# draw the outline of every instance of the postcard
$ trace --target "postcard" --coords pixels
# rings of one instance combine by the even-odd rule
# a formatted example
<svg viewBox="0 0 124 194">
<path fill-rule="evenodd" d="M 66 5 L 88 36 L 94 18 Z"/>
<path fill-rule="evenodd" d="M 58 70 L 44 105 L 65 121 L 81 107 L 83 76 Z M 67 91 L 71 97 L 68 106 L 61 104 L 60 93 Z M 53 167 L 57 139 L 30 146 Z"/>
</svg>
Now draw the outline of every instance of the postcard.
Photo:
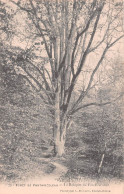
<svg viewBox="0 0 124 194">
<path fill-rule="evenodd" d="M 124 50 L 124 0 L 0 0 L 0 111 L 0 194 L 21 194 L 26 193 L 47 194 L 51 193 L 62 194 L 123 194 L 124 192 L 123 138 L 124 118 Z"/>
</svg>

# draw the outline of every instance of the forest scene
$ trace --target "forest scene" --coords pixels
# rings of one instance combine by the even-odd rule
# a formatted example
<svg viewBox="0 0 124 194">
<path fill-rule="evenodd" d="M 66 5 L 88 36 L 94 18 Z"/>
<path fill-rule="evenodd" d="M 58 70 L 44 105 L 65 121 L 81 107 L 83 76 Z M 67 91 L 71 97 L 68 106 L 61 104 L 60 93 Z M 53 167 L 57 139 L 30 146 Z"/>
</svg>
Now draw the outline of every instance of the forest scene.
<svg viewBox="0 0 124 194">
<path fill-rule="evenodd" d="M 81 177 L 85 179 L 116 181 L 122 182 L 124 180 L 123 161 L 124 154 L 123 149 L 124 101 L 124 58 L 123 54 L 124 46 L 124 5 L 122 0 L 0 0 L 0 107 L 0 182 L 5 183 L 12 182 L 25 181 L 36 178 L 43 179 L 43 177 L 52 177 L 66 181 L 72 180 Z"/>
</svg>

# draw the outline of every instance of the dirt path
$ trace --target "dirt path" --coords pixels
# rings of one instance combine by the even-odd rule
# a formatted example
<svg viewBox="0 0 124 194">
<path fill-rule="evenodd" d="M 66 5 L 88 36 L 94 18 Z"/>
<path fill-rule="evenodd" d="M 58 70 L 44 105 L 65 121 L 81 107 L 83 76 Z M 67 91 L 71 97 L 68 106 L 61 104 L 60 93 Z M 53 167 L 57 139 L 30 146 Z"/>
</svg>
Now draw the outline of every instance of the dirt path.
<svg viewBox="0 0 124 194">
<path fill-rule="evenodd" d="M 56 179 L 63 175 L 67 173 L 68 169 L 64 164 L 61 163 L 63 162 L 56 161 L 52 161 L 52 160 L 48 163 L 54 165 L 55 167 L 55 168 L 51 173 L 45 174 L 45 177 L 47 177 L 51 179 L 54 178 L 52 179 Z"/>
<path fill-rule="evenodd" d="M 55 177 L 60 177 L 62 175 L 66 174 L 68 170 L 68 168 L 62 164 L 61 164 L 57 162 L 55 162 L 51 163 L 57 167 L 55 169 L 52 173 L 52 175 Z"/>
</svg>

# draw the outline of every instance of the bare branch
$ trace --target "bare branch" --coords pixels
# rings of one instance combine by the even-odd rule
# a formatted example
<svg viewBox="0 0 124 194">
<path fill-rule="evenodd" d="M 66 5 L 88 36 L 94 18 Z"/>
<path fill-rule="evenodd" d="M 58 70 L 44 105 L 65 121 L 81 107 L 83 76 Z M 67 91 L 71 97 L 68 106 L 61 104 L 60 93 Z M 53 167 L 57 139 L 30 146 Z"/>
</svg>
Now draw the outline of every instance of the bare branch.
<svg viewBox="0 0 124 194">
<path fill-rule="evenodd" d="M 111 43 L 109 45 L 108 43 L 108 48 L 110 48 L 121 39 L 124 37 L 124 33 L 123 35 L 119 37 Z"/>
<path fill-rule="evenodd" d="M 84 93 L 84 91 L 82 92 L 81 93 L 75 104 L 74 104 L 72 109 L 74 109 L 81 101 L 87 94 L 90 88 L 93 81 L 94 76 L 101 64 L 108 49 L 107 45 L 106 48 L 104 50 L 100 59 L 92 73 L 90 77 L 90 79 L 87 87 L 85 91 Z"/>
<path fill-rule="evenodd" d="M 81 106 L 69 113 L 71 115 L 75 114 L 76 112 L 84 108 L 91 106 L 101 106 L 99 107 L 106 105 L 111 104 L 115 102 L 121 98 L 122 98 L 123 94 L 124 96 L 124 91 L 122 94 L 115 99 L 113 100 L 102 103 L 99 103 L 95 102 L 84 104 L 86 105 Z"/>
<path fill-rule="evenodd" d="M 51 56 L 50 55 L 49 49 L 47 43 L 47 42 L 41 28 L 39 24 L 39 20 L 38 19 L 36 10 L 33 4 L 32 0 L 29 0 L 31 6 L 33 10 L 35 18 L 36 18 L 37 24 L 36 25 L 40 32 L 44 42 L 47 53 L 49 58 L 53 57 Z"/>
<path fill-rule="evenodd" d="M 75 82 L 80 73 L 84 63 L 88 54 L 89 49 L 91 45 L 95 35 L 98 23 L 100 18 L 101 12 L 104 6 L 104 2 L 103 4 L 98 10 L 98 12 L 95 23 L 94 24 L 93 32 L 92 33 L 87 47 L 83 55 L 79 68 L 78 67 L 77 71 L 73 76 L 68 92 L 67 104 L 68 106 L 71 96 L 72 92 L 74 88 Z M 76 47 L 75 47 L 72 54 L 72 61 L 74 56 L 74 55 Z M 73 66 L 73 60 L 71 65 Z M 97 70 L 96 68 L 95 73 Z M 90 25 L 90 20 L 89 23 Z M 78 42 L 78 39 L 77 40 Z M 77 42 L 76 43 L 77 45 Z"/>
<path fill-rule="evenodd" d="M 85 91 L 82 91 L 79 97 L 75 103 L 72 108 L 73 111 L 75 108 L 82 100 L 87 94 L 89 91 L 91 87 L 91 85 L 93 81 L 95 75 L 103 60 L 105 56 L 105 55 L 109 48 L 110 48 L 117 42 L 122 38 L 124 37 L 124 35 L 121 36 L 114 41 L 109 45 L 107 45 L 103 52 L 103 53 L 100 59 L 92 73 L 90 77 L 90 79 L 87 87 Z"/>
<path fill-rule="evenodd" d="M 18 74 L 29 82 L 28 83 L 31 85 L 31 86 L 37 93 L 41 98 L 42 100 L 43 98 L 44 103 L 48 104 L 46 103 L 48 103 L 44 97 L 40 92 L 39 94 L 39 90 L 34 86 L 36 85 L 32 85 L 34 84 L 28 79 L 28 77 L 22 74 Z"/>
<path fill-rule="evenodd" d="M 28 13 L 32 13 L 32 9 L 27 9 L 23 7 L 19 4 L 12 0 L 9 1 L 14 4 L 22 10 Z"/>
<path fill-rule="evenodd" d="M 50 104 L 52 104 L 53 98 L 52 100 L 51 91 L 47 91 L 35 77 L 30 73 L 29 73 L 28 69 L 27 71 L 25 65 L 21 66 L 23 65 L 20 66 L 23 70 L 29 77 L 30 78 L 32 79 L 39 89 L 39 91 L 37 88 L 38 92 L 43 91 L 46 96 L 48 99 Z M 22 75 L 23 75 L 23 74 L 22 73 Z"/>
<path fill-rule="evenodd" d="M 51 91 L 51 88 L 49 85 L 49 83 L 48 83 L 44 73 L 35 65 L 29 60 L 27 59 L 26 61 L 32 65 L 30 66 L 33 66 L 39 73 L 42 77 L 44 81 L 46 89 L 46 90 Z M 52 93 L 53 92 L 51 92 L 51 93 Z"/>
</svg>

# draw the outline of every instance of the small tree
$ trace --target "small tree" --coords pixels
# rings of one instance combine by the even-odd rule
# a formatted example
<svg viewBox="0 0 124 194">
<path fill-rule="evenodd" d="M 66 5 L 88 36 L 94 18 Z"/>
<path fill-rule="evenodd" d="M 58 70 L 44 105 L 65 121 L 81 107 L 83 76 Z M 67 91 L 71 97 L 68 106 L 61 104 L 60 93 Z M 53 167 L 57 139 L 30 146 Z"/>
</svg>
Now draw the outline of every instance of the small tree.
<svg viewBox="0 0 124 194">
<path fill-rule="evenodd" d="M 124 36 L 122 28 L 122 2 L 114 3 L 114 1 L 91 0 L 83 1 L 72 0 L 70 1 L 62 0 L 59 1 L 39 0 L 20 1 L 16 2 L 11 0 L 9 2 L 17 6 L 17 13 L 19 17 L 21 12 L 25 21 L 19 24 L 17 24 L 18 36 L 28 42 L 24 50 L 18 53 L 10 52 L 10 59 L 14 65 L 16 72 L 25 78 L 40 96 L 49 109 L 50 112 L 53 118 L 53 125 L 55 149 L 55 153 L 60 157 L 64 152 L 64 147 L 66 136 L 66 132 L 70 125 L 74 115 L 78 110 L 91 105 L 97 105 L 100 103 L 98 102 L 81 105 L 89 91 L 93 88 L 95 75 L 100 66 L 103 64 L 105 57 L 111 48 Z M 76 96 L 74 95 L 80 81 L 81 79 L 81 88 Z M 92 58 L 92 62 L 89 60 Z"/>
</svg>

